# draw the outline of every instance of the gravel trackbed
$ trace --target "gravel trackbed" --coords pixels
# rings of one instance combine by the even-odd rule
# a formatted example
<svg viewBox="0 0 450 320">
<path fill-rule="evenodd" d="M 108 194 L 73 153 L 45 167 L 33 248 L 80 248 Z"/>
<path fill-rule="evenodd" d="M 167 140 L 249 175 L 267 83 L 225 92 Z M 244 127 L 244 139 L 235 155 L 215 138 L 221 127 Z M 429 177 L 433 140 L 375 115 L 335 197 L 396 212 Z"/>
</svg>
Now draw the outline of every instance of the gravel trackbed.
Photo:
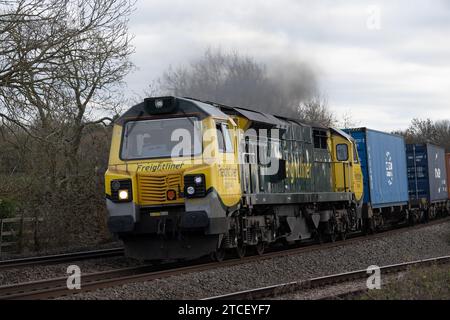
<svg viewBox="0 0 450 320">
<path fill-rule="evenodd" d="M 450 222 L 439 224 L 388 236 L 380 239 L 363 240 L 359 243 L 350 243 L 341 247 L 319 250 L 243 264 L 206 271 L 175 276 L 168 278 L 139 283 L 135 283 L 78 294 L 61 299 L 198 299 L 254 288 L 292 281 L 304 280 L 314 277 L 367 268 L 370 265 L 386 265 L 446 255 L 450 254 Z"/>
</svg>

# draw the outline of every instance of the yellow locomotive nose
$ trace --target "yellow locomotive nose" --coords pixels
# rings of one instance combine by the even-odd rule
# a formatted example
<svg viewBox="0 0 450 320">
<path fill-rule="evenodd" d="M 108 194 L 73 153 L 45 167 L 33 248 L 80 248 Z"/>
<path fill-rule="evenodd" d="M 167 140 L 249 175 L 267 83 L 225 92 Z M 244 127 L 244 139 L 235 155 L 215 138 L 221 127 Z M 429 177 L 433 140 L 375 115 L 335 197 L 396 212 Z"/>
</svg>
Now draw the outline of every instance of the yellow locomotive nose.
<svg viewBox="0 0 450 320">
<path fill-rule="evenodd" d="M 142 172 L 138 172 L 136 176 L 138 188 L 138 193 L 139 205 L 144 206 L 160 205 L 168 203 L 175 204 L 180 204 L 184 203 L 182 195 L 183 185 L 182 172 L 174 173 L 171 170 L 171 173 L 165 175 L 160 173 L 156 175 L 152 173 Z"/>
</svg>

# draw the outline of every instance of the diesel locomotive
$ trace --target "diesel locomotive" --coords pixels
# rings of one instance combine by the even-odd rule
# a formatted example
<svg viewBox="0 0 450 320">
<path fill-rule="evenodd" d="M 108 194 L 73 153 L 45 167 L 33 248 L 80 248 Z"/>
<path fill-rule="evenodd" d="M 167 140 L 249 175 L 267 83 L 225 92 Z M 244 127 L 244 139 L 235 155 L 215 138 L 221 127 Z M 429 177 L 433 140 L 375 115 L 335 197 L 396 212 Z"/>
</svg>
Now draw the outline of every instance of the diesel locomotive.
<svg viewBox="0 0 450 320">
<path fill-rule="evenodd" d="M 221 261 L 226 251 L 233 251 L 242 258 L 250 248 L 261 254 L 267 246 L 275 242 L 293 243 L 306 240 L 327 238 L 332 241 L 371 225 L 372 216 L 368 210 L 363 210 L 363 176 L 355 140 L 351 135 L 338 129 L 307 125 L 296 120 L 252 110 L 193 99 L 169 96 L 148 98 L 128 110 L 114 123 L 108 169 L 105 175 L 105 187 L 109 229 L 123 240 L 127 256 L 146 260 L 189 259 L 209 255 Z"/>
</svg>

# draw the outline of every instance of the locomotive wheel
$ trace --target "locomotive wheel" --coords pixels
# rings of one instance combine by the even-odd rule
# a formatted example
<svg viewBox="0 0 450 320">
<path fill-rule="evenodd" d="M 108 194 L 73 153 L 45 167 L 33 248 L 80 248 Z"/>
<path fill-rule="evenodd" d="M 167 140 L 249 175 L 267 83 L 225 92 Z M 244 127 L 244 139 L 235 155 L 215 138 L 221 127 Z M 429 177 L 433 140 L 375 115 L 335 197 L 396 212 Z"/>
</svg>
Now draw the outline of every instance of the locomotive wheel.
<svg viewBox="0 0 450 320">
<path fill-rule="evenodd" d="M 343 241 L 347 239 L 348 228 L 348 224 L 346 223 L 345 222 L 343 229 L 344 230 L 339 233 L 340 235 L 341 240 L 343 240 Z"/>
<path fill-rule="evenodd" d="M 226 254 L 225 250 L 226 249 L 220 248 L 213 252 L 211 254 L 211 258 L 213 261 L 222 262 L 224 259 Z"/>
<path fill-rule="evenodd" d="M 236 248 L 236 253 L 238 257 L 238 258 L 243 259 L 241 258 L 245 257 L 246 253 L 246 245 L 242 243 L 238 243 L 237 247 Z"/>
<path fill-rule="evenodd" d="M 430 208 L 429 211 L 429 220 L 434 220 L 436 217 L 436 209 L 434 208 Z"/>
<path fill-rule="evenodd" d="M 373 218 L 368 218 L 370 219 L 367 219 L 365 224 L 364 227 L 364 235 L 366 236 L 371 235 L 375 233 L 375 230 Z"/>
<path fill-rule="evenodd" d="M 331 242 L 335 242 L 337 238 L 336 225 L 336 223 L 335 222 L 330 220 L 329 223 L 329 234 L 330 240 Z"/>
<path fill-rule="evenodd" d="M 383 230 L 384 224 L 384 220 L 383 216 L 380 216 L 380 217 L 377 223 L 376 224 L 375 228 L 375 232 L 379 232 Z"/>
<path fill-rule="evenodd" d="M 322 232 L 321 234 L 320 230 L 316 229 L 315 233 L 314 238 L 317 242 L 319 244 L 323 244 L 324 240 L 323 242 Z"/>
<path fill-rule="evenodd" d="M 408 218 L 407 224 L 410 226 L 414 226 L 415 225 L 415 221 L 413 220 L 415 220 L 414 213 L 411 212 Z"/>
<path fill-rule="evenodd" d="M 261 256 L 262 255 L 263 255 L 265 250 L 265 246 L 266 246 L 264 242 L 259 242 L 255 247 L 257 254 Z"/>
<path fill-rule="evenodd" d="M 337 238 L 336 232 L 334 230 L 330 233 L 329 237 L 330 235 L 330 240 L 331 242 L 335 242 Z"/>
<path fill-rule="evenodd" d="M 410 212 L 409 221 L 409 225 L 412 226 L 413 226 L 418 223 L 420 219 L 418 215 L 414 212 Z"/>
</svg>

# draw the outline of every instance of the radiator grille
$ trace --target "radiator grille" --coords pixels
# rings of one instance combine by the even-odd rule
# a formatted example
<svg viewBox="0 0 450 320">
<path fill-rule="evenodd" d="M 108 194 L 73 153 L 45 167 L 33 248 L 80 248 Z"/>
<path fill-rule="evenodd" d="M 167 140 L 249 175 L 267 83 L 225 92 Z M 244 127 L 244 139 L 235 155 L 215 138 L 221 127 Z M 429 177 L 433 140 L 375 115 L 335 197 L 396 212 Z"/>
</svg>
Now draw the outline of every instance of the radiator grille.
<svg viewBox="0 0 450 320">
<path fill-rule="evenodd" d="M 180 195 L 179 194 L 180 190 L 183 190 L 182 180 L 180 175 L 153 176 L 145 175 L 138 175 L 139 195 L 139 199 L 141 204 L 146 205 L 151 205 L 163 203 L 165 202 L 170 203 L 175 203 L 179 202 Z M 175 190 L 177 194 L 177 198 L 171 201 L 167 200 L 167 190 Z"/>
</svg>

